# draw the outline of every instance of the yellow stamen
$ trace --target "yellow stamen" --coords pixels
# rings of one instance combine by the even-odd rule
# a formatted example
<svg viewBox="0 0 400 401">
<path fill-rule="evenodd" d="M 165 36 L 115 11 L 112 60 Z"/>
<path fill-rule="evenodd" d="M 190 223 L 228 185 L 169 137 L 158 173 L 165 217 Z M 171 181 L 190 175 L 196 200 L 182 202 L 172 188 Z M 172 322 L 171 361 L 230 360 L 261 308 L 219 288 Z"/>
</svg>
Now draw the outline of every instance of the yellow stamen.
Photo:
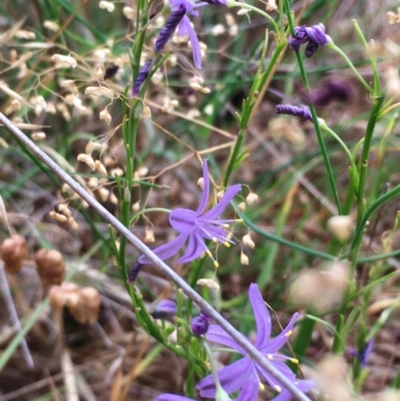
<svg viewBox="0 0 400 401">
<path fill-rule="evenodd" d="M 242 223 L 243 221 L 243 219 L 236 219 L 235 221 L 239 223 Z"/>
<path fill-rule="evenodd" d="M 212 258 L 213 258 L 211 253 L 208 249 L 206 252 L 209 257 Z"/>
<path fill-rule="evenodd" d="M 219 263 L 216 261 L 214 261 L 214 264 L 215 268 L 219 268 Z"/>
<path fill-rule="evenodd" d="M 212 240 L 214 243 L 217 243 L 217 238 L 213 237 Z"/>
<path fill-rule="evenodd" d="M 274 386 L 276 391 L 279 392 L 281 392 L 281 387 L 277 385 Z"/>
<path fill-rule="evenodd" d="M 294 333 L 290 330 L 291 331 L 289 331 L 284 335 L 287 337 L 288 337 Z"/>
<path fill-rule="evenodd" d="M 224 241 L 224 245 L 228 248 L 232 245 L 230 243 L 226 241 L 225 243 Z"/>
<path fill-rule="evenodd" d="M 290 361 L 295 364 L 298 364 L 299 363 L 298 359 L 294 358 L 291 358 Z"/>
<path fill-rule="evenodd" d="M 259 383 L 259 387 L 260 391 L 261 391 L 265 390 L 265 386 L 261 383 Z"/>
<path fill-rule="evenodd" d="M 226 223 L 224 224 L 223 225 L 224 228 L 229 228 L 229 224 Z"/>
<path fill-rule="evenodd" d="M 269 360 L 273 360 L 273 355 L 272 354 L 268 354 L 267 356 Z"/>
</svg>

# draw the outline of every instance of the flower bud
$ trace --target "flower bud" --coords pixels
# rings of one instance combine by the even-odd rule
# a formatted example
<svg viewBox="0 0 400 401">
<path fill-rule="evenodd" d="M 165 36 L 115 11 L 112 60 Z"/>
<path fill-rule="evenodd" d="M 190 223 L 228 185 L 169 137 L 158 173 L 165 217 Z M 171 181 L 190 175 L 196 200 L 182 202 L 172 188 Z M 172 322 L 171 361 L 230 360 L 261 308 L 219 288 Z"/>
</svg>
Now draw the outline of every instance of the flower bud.
<svg viewBox="0 0 400 401">
<path fill-rule="evenodd" d="M 1 244 L 0 249 L 1 256 L 4 263 L 5 268 L 7 272 L 13 274 L 17 272 L 21 269 L 23 265 L 23 261 L 27 258 L 28 254 L 27 249 L 26 242 L 25 238 L 19 235 L 14 235 L 7 239 Z"/>
<path fill-rule="evenodd" d="M 251 234 L 247 234 L 243 236 L 242 240 L 244 245 L 248 246 L 253 249 L 255 246 L 255 244 L 252 239 L 250 235 Z"/>
<path fill-rule="evenodd" d="M 197 281 L 197 284 L 202 286 L 206 286 L 211 289 L 215 291 L 218 291 L 220 288 L 219 284 L 213 280 L 211 279 L 202 278 Z"/>
<path fill-rule="evenodd" d="M 174 320 L 172 319 L 176 316 L 177 310 L 177 306 L 175 302 L 171 300 L 165 299 L 163 299 L 158 302 L 153 309 L 152 313 L 151 311 L 151 315 L 154 319 L 169 320 Z"/>
<path fill-rule="evenodd" d="M 249 265 L 249 259 L 246 254 L 245 254 L 242 252 L 241 251 L 240 261 L 242 265 Z"/>
<path fill-rule="evenodd" d="M 258 195 L 252 192 L 248 194 L 246 198 L 246 203 L 249 205 L 251 205 L 257 202 L 259 198 Z"/>
<path fill-rule="evenodd" d="M 92 287 L 83 287 L 80 292 L 83 298 L 84 303 L 86 311 L 86 321 L 90 326 L 97 322 L 99 314 L 100 309 L 101 301 L 99 293 L 97 289 Z"/>
<path fill-rule="evenodd" d="M 153 230 L 147 229 L 146 230 L 144 241 L 144 243 L 154 243 L 155 241 L 154 234 Z"/>
<path fill-rule="evenodd" d="M 209 318 L 202 313 L 202 314 L 193 318 L 192 319 L 190 324 L 192 333 L 199 336 L 206 334 L 208 330 L 209 324 Z"/>
<path fill-rule="evenodd" d="M 349 239 L 352 233 L 353 221 L 352 216 L 333 216 L 328 220 L 327 227 L 330 232 L 342 242 L 343 242 Z"/>
<path fill-rule="evenodd" d="M 65 275 L 65 266 L 62 254 L 56 250 L 44 249 L 40 249 L 35 255 L 35 262 L 37 267 L 37 271 L 40 278 L 43 286 L 50 285 L 60 285 L 64 279 Z"/>
</svg>

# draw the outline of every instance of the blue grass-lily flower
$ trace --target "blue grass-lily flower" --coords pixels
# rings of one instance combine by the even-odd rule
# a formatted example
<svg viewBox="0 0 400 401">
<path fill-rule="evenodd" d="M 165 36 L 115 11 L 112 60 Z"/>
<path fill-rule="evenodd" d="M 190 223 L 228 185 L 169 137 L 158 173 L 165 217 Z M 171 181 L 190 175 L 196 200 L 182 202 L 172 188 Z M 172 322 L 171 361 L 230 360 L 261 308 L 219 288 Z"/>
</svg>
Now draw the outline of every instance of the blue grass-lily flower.
<svg viewBox="0 0 400 401">
<path fill-rule="evenodd" d="M 199 41 L 196 33 L 192 26 L 188 16 L 196 16 L 200 15 L 196 9 L 202 7 L 208 4 L 212 4 L 218 6 L 226 6 L 226 0 L 207 0 L 203 1 L 191 0 L 169 0 L 169 4 L 171 9 L 171 14 L 168 19 L 164 28 L 162 28 L 156 41 L 154 48 L 155 52 L 162 52 L 169 39 L 178 27 L 178 35 L 182 37 L 188 34 L 191 43 L 193 54 L 193 59 L 196 69 L 202 69 L 201 51 Z"/>
<path fill-rule="evenodd" d="M 227 333 L 219 325 L 211 325 L 206 335 L 207 340 L 227 347 L 237 351 L 245 357 L 225 367 L 218 371 L 218 377 L 223 388 L 229 395 L 241 389 L 238 401 L 256 401 L 258 396 L 259 390 L 263 388 L 262 380 L 264 380 L 275 390 L 279 392 L 278 401 L 290 400 L 292 394 L 286 391 L 280 383 L 247 355 L 246 351 Z M 291 335 L 293 326 L 299 313 L 294 314 L 286 328 L 274 339 L 270 339 L 271 331 L 271 318 L 257 285 L 251 284 L 249 290 L 249 298 L 253 309 L 257 330 L 257 335 L 255 347 L 270 360 L 271 364 L 285 376 L 294 383 L 297 383 L 295 375 L 283 361 L 290 360 L 296 364 L 297 360 L 277 353 L 286 343 L 289 336 Z M 215 383 L 212 375 L 208 375 L 197 386 L 201 396 L 207 398 L 214 398 L 216 391 Z M 307 390 L 313 386 L 313 382 L 305 381 L 298 381 L 299 388 Z"/>
<path fill-rule="evenodd" d="M 305 52 L 306 57 L 309 58 L 318 50 L 319 46 L 324 46 L 330 41 L 329 37 L 325 33 L 325 26 L 321 23 L 308 27 L 304 25 L 300 27 L 295 27 L 295 36 L 289 38 L 289 45 L 292 50 L 297 51 L 300 49 L 301 45 L 307 43 L 306 47 Z"/>
<path fill-rule="evenodd" d="M 284 114 L 296 116 L 301 117 L 307 120 L 312 121 L 312 116 L 310 110 L 307 106 L 301 107 L 295 106 L 288 104 L 278 104 L 280 105 L 276 105 L 276 114 Z"/>
<path fill-rule="evenodd" d="M 188 242 L 186 250 L 184 254 L 178 261 L 180 263 L 187 263 L 194 260 L 199 257 L 205 252 L 212 258 L 211 252 L 208 249 L 205 241 L 210 240 L 216 243 L 219 242 L 229 247 L 230 243 L 226 238 L 227 232 L 225 229 L 229 224 L 238 220 L 219 220 L 219 218 L 234 197 L 241 189 L 241 184 L 234 185 L 227 189 L 221 200 L 217 205 L 207 212 L 205 212 L 208 203 L 210 192 L 210 182 L 207 164 L 207 160 L 203 161 L 203 190 L 198 208 L 194 211 L 189 209 L 179 208 L 172 211 L 169 216 L 169 221 L 172 227 L 180 233 L 177 238 L 168 243 L 162 245 L 152 250 L 156 255 L 163 260 L 170 258 L 174 255 Z M 142 254 L 138 259 L 138 263 L 142 265 L 151 263 L 151 260 Z M 218 262 L 214 261 L 214 265 L 218 268 Z"/>
</svg>

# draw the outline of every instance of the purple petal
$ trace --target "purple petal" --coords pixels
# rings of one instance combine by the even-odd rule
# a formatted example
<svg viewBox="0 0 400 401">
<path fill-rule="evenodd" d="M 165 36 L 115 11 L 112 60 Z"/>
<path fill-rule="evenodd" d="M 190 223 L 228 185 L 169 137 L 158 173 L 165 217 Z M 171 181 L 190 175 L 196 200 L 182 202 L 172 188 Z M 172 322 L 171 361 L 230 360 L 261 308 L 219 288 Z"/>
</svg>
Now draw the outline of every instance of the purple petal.
<svg viewBox="0 0 400 401">
<path fill-rule="evenodd" d="M 311 380 L 300 380 L 299 382 L 295 383 L 299 390 L 300 390 L 305 393 L 315 386 L 315 383 Z M 272 401 L 288 401 L 290 400 L 294 397 L 290 391 L 284 388 L 280 394 L 276 397 L 271 400 Z"/>
<path fill-rule="evenodd" d="M 236 401 L 257 401 L 260 387 L 259 382 L 257 379 L 252 379 L 254 380 L 249 380 L 240 391 L 240 393 Z"/>
<path fill-rule="evenodd" d="M 182 20 L 179 26 L 179 36 L 184 36 L 184 34 L 188 33 L 192 48 L 194 65 L 198 69 L 202 69 L 201 52 L 200 45 L 198 40 L 197 35 L 190 23 L 190 22 L 189 18 L 185 15 Z"/>
<path fill-rule="evenodd" d="M 260 351 L 267 353 L 271 353 L 272 354 L 276 352 L 286 344 L 288 340 L 290 334 L 288 333 L 292 331 L 294 324 L 296 320 L 299 315 L 300 314 L 296 312 L 292 317 L 289 323 L 286 327 L 278 336 L 271 340 L 261 348 L 260 347 Z"/>
<path fill-rule="evenodd" d="M 295 375 L 289 367 L 282 362 L 277 360 L 271 360 L 272 365 L 286 377 L 291 381 L 295 381 L 296 377 Z M 271 387 L 275 389 L 277 384 L 278 386 L 282 388 L 283 386 L 280 382 L 275 379 L 271 374 L 263 369 L 257 365 L 256 364 L 256 368 L 259 375 L 263 377 Z"/>
<path fill-rule="evenodd" d="M 202 216 L 202 219 L 207 220 L 213 220 L 219 217 L 224 211 L 229 204 L 230 202 L 241 189 L 241 185 L 239 183 L 228 188 L 225 193 L 220 202 L 213 208 Z"/>
<path fill-rule="evenodd" d="M 245 385 L 249 380 L 249 378 L 254 371 L 252 362 L 249 358 L 245 357 L 223 368 L 217 372 L 220 382 L 224 390 L 229 394 L 233 393 Z M 210 374 L 202 380 L 200 382 L 196 387 L 199 391 L 201 396 L 207 398 L 214 398 L 216 393 L 215 383 L 212 375 Z"/>
<path fill-rule="evenodd" d="M 327 44 L 329 40 L 328 39 L 326 34 L 325 33 L 325 26 L 321 23 L 319 23 L 319 24 L 308 27 L 305 28 L 307 34 L 310 40 L 315 42 L 319 45 L 323 45 Z"/>
<path fill-rule="evenodd" d="M 207 340 L 233 349 L 237 351 L 243 355 L 247 355 L 247 352 L 238 345 L 235 340 L 218 325 L 211 325 L 208 331 L 206 336 Z"/>
<path fill-rule="evenodd" d="M 203 189 L 200 202 L 198 207 L 196 211 L 197 216 L 199 216 L 204 213 L 206 207 L 208 203 L 210 191 L 210 180 L 208 172 L 208 160 L 204 158 L 203 165 Z"/>
<path fill-rule="evenodd" d="M 259 290 L 257 284 L 251 284 L 249 288 L 249 299 L 252 306 L 257 328 L 257 337 L 255 345 L 257 349 L 261 349 L 265 347 L 268 343 L 270 338 L 271 332 L 271 319 L 270 314 L 267 308 Z"/>
<path fill-rule="evenodd" d="M 214 237 L 215 238 L 221 242 L 225 242 L 225 238 L 227 234 L 226 230 L 214 226 L 208 223 L 205 223 L 201 222 L 202 218 L 198 218 L 198 221 L 195 229 L 199 236 L 203 238 L 210 239 L 211 241 Z"/>
<path fill-rule="evenodd" d="M 169 258 L 176 254 L 184 244 L 188 238 L 188 234 L 181 233 L 177 238 L 152 250 L 160 259 L 164 260 Z M 142 255 L 138 258 L 138 262 L 142 264 L 148 264 L 153 262 L 149 258 L 144 255 Z"/>
<path fill-rule="evenodd" d="M 187 397 L 177 395 L 168 393 L 164 393 L 155 398 L 155 400 L 153 401 L 194 401 L 194 400 Z"/>
<path fill-rule="evenodd" d="M 149 74 L 153 59 L 151 57 L 144 65 L 139 72 L 132 89 L 132 94 L 134 97 L 138 97 L 140 93 L 141 86 Z"/>
<path fill-rule="evenodd" d="M 193 232 L 189 237 L 189 241 L 188 246 L 184 254 L 178 261 L 180 263 L 187 263 L 199 257 L 207 248 L 205 244 L 203 239 L 196 235 L 196 232 Z"/>
<path fill-rule="evenodd" d="M 189 234 L 192 232 L 195 227 L 196 221 L 196 212 L 189 209 L 177 208 L 170 213 L 169 217 L 169 221 L 172 227 L 176 230 L 182 233 Z"/>
</svg>

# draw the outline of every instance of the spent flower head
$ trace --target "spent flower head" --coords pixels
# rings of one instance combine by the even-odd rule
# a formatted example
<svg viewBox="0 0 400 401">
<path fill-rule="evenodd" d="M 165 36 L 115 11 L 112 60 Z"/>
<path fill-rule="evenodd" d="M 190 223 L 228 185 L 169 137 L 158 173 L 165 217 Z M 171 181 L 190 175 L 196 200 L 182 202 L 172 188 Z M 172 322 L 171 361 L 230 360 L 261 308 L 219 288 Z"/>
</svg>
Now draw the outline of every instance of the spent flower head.
<svg viewBox="0 0 400 401">
<path fill-rule="evenodd" d="M 276 380 L 272 375 L 250 358 L 245 350 L 226 332 L 219 325 L 211 325 L 206 335 L 207 340 L 217 343 L 237 351 L 245 357 L 225 367 L 218 371 L 218 378 L 224 390 L 229 394 L 241 390 L 239 400 L 253 401 L 257 401 L 259 390 L 264 387 L 260 382 L 265 380 L 272 388 L 280 393 L 279 397 L 279 401 L 288 400 L 291 398 L 291 393 L 284 390 L 283 385 Z M 277 353 L 286 343 L 290 335 L 298 313 L 294 314 L 286 328 L 274 339 L 270 339 L 271 331 L 271 318 L 257 285 L 251 284 L 249 290 L 249 298 L 253 309 L 257 330 L 257 335 L 255 347 L 270 360 L 271 364 L 291 381 L 297 383 L 295 375 L 283 361 L 290 360 L 296 364 L 297 360 Z M 216 391 L 216 386 L 212 375 L 209 375 L 200 382 L 197 387 L 202 397 L 209 398 L 214 398 Z M 308 381 L 300 381 L 298 385 L 304 392 L 312 387 L 313 383 Z"/>
<path fill-rule="evenodd" d="M 300 27 L 295 27 L 295 35 L 289 38 L 289 45 L 292 50 L 296 51 L 300 50 L 301 44 L 306 44 L 305 54 L 308 59 L 318 50 L 319 46 L 325 46 L 329 41 L 329 37 L 325 33 L 325 27 L 321 22 L 319 24 L 308 27 L 304 25 Z"/>
<path fill-rule="evenodd" d="M 188 245 L 184 254 L 178 261 L 180 263 L 187 263 L 199 257 L 205 252 L 214 260 L 214 265 L 218 268 L 218 262 L 213 259 L 211 253 L 207 247 L 205 241 L 210 240 L 215 243 L 219 242 L 229 247 L 232 242 L 227 239 L 227 228 L 229 223 L 235 222 L 238 220 L 219 220 L 219 217 L 224 211 L 234 197 L 241 189 L 241 185 L 237 184 L 227 189 L 221 200 L 217 205 L 207 212 L 206 209 L 210 193 L 210 181 L 207 164 L 207 160 L 203 161 L 203 173 L 204 185 L 198 208 L 194 210 L 182 208 L 177 208 L 170 213 L 169 220 L 172 227 L 180 233 L 177 238 L 170 242 L 157 247 L 153 251 L 157 256 L 163 260 L 170 258 L 178 252 L 187 241 Z M 142 265 L 151 263 L 151 260 L 142 254 L 138 259 L 138 263 Z"/>
<path fill-rule="evenodd" d="M 310 110 L 307 106 L 301 107 L 299 107 L 287 104 L 280 104 L 276 106 L 276 114 L 284 114 L 296 116 L 301 117 L 307 120 L 312 121 L 312 116 Z"/>
</svg>

